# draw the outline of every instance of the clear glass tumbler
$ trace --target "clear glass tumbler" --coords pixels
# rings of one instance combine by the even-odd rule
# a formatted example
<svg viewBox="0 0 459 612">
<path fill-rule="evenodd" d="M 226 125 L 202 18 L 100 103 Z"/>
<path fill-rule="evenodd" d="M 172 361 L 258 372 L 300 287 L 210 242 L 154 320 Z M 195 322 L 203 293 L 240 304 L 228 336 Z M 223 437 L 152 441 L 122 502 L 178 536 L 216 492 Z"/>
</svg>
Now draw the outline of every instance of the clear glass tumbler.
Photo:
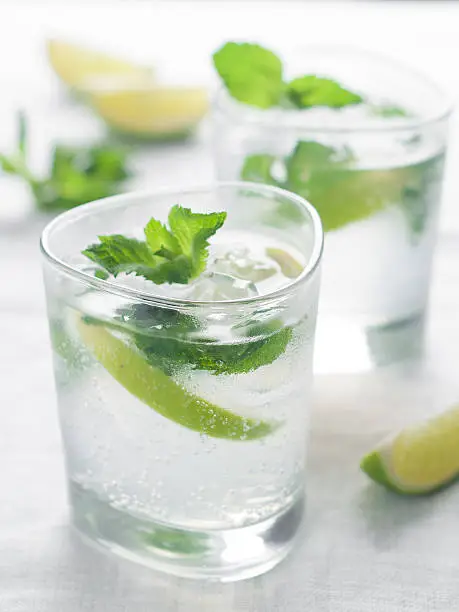
<svg viewBox="0 0 459 612">
<path fill-rule="evenodd" d="M 309 73 L 334 78 L 372 102 L 336 110 L 321 107 L 303 110 L 277 108 L 262 110 L 236 102 L 222 89 L 216 97 L 214 107 L 214 143 L 218 180 L 240 179 L 281 186 L 306 198 L 320 214 L 325 234 L 325 245 L 314 370 L 318 373 L 361 371 L 419 356 L 422 352 L 423 334 L 442 185 L 448 121 L 451 107 L 443 92 L 426 78 L 384 58 L 346 48 L 311 47 L 286 62 L 290 77 Z"/>
<path fill-rule="evenodd" d="M 315 210 L 300 197 L 276 188 L 246 183 L 225 183 L 190 191 L 121 195 L 79 207 L 56 218 L 43 232 L 44 271 L 61 427 L 64 444 L 73 522 L 81 533 L 122 556 L 179 576 L 235 580 L 263 573 L 284 557 L 291 547 L 302 519 L 305 483 L 305 448 L 322 241 L 321 223 Z M 136 233 L 152 216 L 165 222 L 170 207 L 177 203 L 198 212 L 226 210 L 228 217 L 218 236 L 237 251 L 241 244 L 271 245 L 272 260 L 287 280 L 283 287 L 256 295 L 250 281 L 223 287 L 226 299 L 205 298 L 213 275 L 194 287 L 202 299 L 170 297 L 169 289 L 146 282 L 141 290 L 130 277 L 120 281 L 99 279 L 81 253 L 99 234 Z M 231 291 L 238 291 L 249 286 L 250 296 L 231 298 Z M 231 275 L 220 275 L 232 283 Z"/>
</svg>

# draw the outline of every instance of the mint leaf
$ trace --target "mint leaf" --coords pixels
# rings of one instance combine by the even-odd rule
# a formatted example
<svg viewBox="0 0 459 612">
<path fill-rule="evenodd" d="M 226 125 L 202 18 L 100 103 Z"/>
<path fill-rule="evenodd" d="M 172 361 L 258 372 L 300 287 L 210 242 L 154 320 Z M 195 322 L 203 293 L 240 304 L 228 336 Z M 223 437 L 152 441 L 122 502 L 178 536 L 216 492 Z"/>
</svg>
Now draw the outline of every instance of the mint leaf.
<svg viewBox="0 0 459 612">
<path fill-rule="evenodd" d="M 81 253 L 102 267 L 109 273 L 115 276 L 121 273 L 134 273 L 138 275 L 142 275 L 143 271 L 155 266 L 157 262 L 153 253 L 145 242 L 119 235 L 110 235 L 106 236 L 99 236 L 100 243 L 91 245 Z"/>
<path fill-rule="evenodd" d="M 168 219 L 171 230 L 152 217 L 144 229 L 146 242 L 118 234 L 98 237 L 100 242 L 89 246 L 81 253 L 115 276 L 122 273 L 140 276 L 157 284 L 170 283 L 187 284 L 189 280 L 198 276 L 205 268 L 208 255 L 208 240 L 223 224 L 226 218 L 226 212 L 204 214 L 194 213 L 189 209 L 177 205 L 171 208 Z"/>
<path fill-rule="evenodd" d="M 18 149 L 21 157 L 25 158 L 27 151 L 27 125 L 25 115 L 21 110 L 18 114 Z"/>
<path fill-rule="evenodd" d="M 336 81 L 332 79 L 320 77 L 313 75 L 307 75 L 293 80 L 287 85 L 286 94 L 287 98 L 298 108 L 307 108 L 319 106 L 325 106 L 333 108 L 341 108 L 350 105 L 362 103 L 363 98 L 359 95 L 344 88 Z"/>
<path fill-rule="evenodd" d="M 207 370 L 215 375 L 247 373 L 274 362 L 278 357 L 284 353 L 292 335 L 292 328 L 282 328 L 268 336 L 226 344 L 198 342 L 191 342 L 169 337 L 137 335 L 135 339 L 136 346 L 141 350 L 151 364 L 161 368 L 167 373 L 173 373 L 182 366 L 187 365 L 197 370 Z"/>
<path fill-rule="evenodd" d="M 412 116 L 410 112 L 402 107 L 394 105 L 384 104 L 379 105 L 370 105 L 371 114 L 385 118 L 408 118 Z"/>
<path fill-rule="evenodd" d="M 27 164 L 27 123 L 23 113 L 18 113 L 18 133 L 17 152 L 9 156 L 0 154 L 0 167 L 6 173 L 18 176 L 28 184 L 38 209 L 48 212 L 57 212 L 69 209 L 84 203 L 112 195 L 118 192 L 121 184 L 128 176 L 126 152 L 122 149 L 101 143 L 90 147 L 66 147 L 59 145 L 55 146 L 52 156 L 50 173 L 47 177 L 39 178 L 32 173 Z"/>
<path fill-rule="evenodd" d="M 360 95 L 345 88 L 333 79 L 311 75 L 307 75 L 293 79 L 288 84 L 283 81 L 283 68 L 281 60 L 271 51 L 257 44 L 228 42 L 213 54 L 214 65 L 231 96 L 240 102 L 264 109 L 270 108 L 277 105 L 285 107 L 294 106 L 301 109 L 317 106 L 325 106 L 333 108 L 341 108 L 348 105 L 361 103 L 363 99 Z"/>
<path fill-rule="evenodd" d="M 201 326 L 197 319 L 189 315 L 173 310 L 168 310 L 148 305 L 137 304 L 118 311 L 117 322 L 108 324 L 101 322 L 105 327 L 109 326 L 129 333 L 134 343 L 150 364 L 159 368 L 169 375 L 179 371 L 181 367 L 188 366 L 197 370 L 206 370 L 216 375 L 246 373 L 273 362 L 284 353 L 293 333 L 291 327 L 283 327 L 281 322 L 277 320 L 252 325 L 245 331 L 245 336 L 229 344 L 223 344 L 202 339 L 199 333 Z M 97 321 L 91 320 L 90 324 L 97 324 Z"/>
<path fill-rule="evenodd" d="M 192 277 L 196 277 L 204 271 L 208 255 L 208 239 L 215 234 L 217 230 L 221 228 L 226 219 L 226 212 L 211 213 L 207 214 L 197 213 L 193 213 L 190 209 L 181 207 L 177 205 L 171 208 L 168 218 L 169 224 L 172 232 L 183 254 L 190 259 L 192 270 Z"/>
<path fill-rule="evenodd" d="M 282 64 L 280 59 L 272 52 L 256 44 L 228 42 L 213 54 L 213 59 L 215 67 L 232 97 L 241 102 L 261 108 L 269 108 L 279 103 L 283 90 Z"/>
<path fill-rule="evenodd" d="M 163 252 L 165 257 L 167 252 L 171 258 L 175 254 L 180 253 L 180 246 L 177 240 L 169 230 L 160 222 L 153 218 L 152 218 L 145 227 L 144 231 L 149 248 L 154 252 Z"/>
<path fill-rule="evenodd" d="M 254 154 L 246 157 L 241 171 L 241 175 L 242 180 L 282 187 L 282 184 L 274 178 L 272 171 L 273 167 L 277 160 L 277 156 L 266 154 Z"/>
<path fill-rule="evenodd" d="M 185 555 L 195 555 L 204 553 L 208 551 L 210 547 L 208 535 L 204 533 L 184 531 L 179 529 L 163 528 L 156 527 L 156 528 L 143 534 L 143 539 L 147 546 L 152 546 L 155 548 L 161 549 L 169 553 Z"/>
</svg>

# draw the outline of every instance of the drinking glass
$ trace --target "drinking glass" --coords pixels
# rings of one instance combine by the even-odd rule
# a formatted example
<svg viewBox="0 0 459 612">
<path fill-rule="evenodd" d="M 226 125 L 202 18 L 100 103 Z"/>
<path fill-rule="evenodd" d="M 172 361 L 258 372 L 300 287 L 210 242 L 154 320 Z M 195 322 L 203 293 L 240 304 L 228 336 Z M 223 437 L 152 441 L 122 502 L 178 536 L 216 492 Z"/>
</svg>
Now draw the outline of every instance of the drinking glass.
<svg viewBox="0 0 459 612">
<path fill-rule="evenodd" d="M 393 61 L 346 47 L 311 47 L 286 61 L 287 77 L 310 74 L 334 78 L 372 102 L 338 109 L 319 107 L 302 110 L 276 108 L 263 110 L 236 102 L 222 88 L 214 102 L 214 147 L 218 180 L 240 179 L 281 186 L 306 198 L 320 213 L 325 235 L 325 245 L 314 371 L 318 373 L 357 372 L 421 356 L 442 185 L 448 126 L 451 106 L 444 93 L 427 78 Z"/>
<path fill-rule="evenodd" d="M 44 231 L 41 243 L 61 429 L 63 437 L 73 524 L 83 535 L 120 555 L 175 575 L 232 580 L 258 575 L 278 563 L 291 548 L 302 519 L 305 488 L 305 447 L 322 241 L 321 223 L 315 210 L 300 197 L 277 188 L 249 183 L 220 183 L 204 189 L 122 195 L 81 206 L 57 217 Z M 98 235 L 136 232 L 153 216 L 165 223 L 170 207 L 178 203 L 197 212 L 226 211 L 228 216 L 218 238 L 234 246 L 238 266 L 245 265 L 246 283 L 231 277 L 230 260 L 214 260 L 226 273 L 210 272 L 179 297 L 170 288 L 130 278 L 108 280 L 80 254 Z M 261 248 L 269 244 L 273 263 L 284 276 L 284 286 L 265 293 L 256 291 L 255 282 L 268 273 L 241 261 L 241 248 L 248 242 Z"/>
</svg>

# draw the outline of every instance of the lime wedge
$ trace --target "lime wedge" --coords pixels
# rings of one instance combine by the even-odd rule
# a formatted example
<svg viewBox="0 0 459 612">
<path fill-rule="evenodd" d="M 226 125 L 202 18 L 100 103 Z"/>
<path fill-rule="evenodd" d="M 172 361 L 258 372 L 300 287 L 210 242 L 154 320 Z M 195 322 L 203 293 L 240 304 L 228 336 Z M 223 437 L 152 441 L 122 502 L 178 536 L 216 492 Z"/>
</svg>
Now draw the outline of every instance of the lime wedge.
<svg viewBox="0 0 459 612">
<path fill-rule="evenodd" d="M 122 133 L 143 138 L 168 138 L 189 133 L 204 116 L 208 109 L 208 98 L 207 91 L 202 88 L 174 87 L 161 87 L 151 81 L 145 80 L 141 82 L 132 80 L 126 84 L 111 87 L 107 84 L 95 86 L 87 91 L 89 97 L 88 101 L 92 108 L 113 128 Z"/>
<path fill-rule="evenodd" d="M 402 494 L 423 494 L 432 492 L 441 488 L 453 481 L 459 474 L 459 404 L 447 411 L 420 425 L 403 430 L 371 452 L 362 459 L 361 468 L 374 481 Z"/>
<path fill-rule="evenodd" d="M 277 263 L 280 267 L 283 274 L 288 278 L 296 278 L 303 272 L 303 268 L 295 258 L 287 252 L 282 249 L 272 247 L 266 249 L 266 254 Z"/>
<path fill-rule="evenodd" d="M 52 67 L 61 80 L 69 86 L 76 89 L 84 89 L 86 81 L 100 75 L 110 75 L 130 77 L 134 76 L 146 78 L 152 78 L 152 72 L 150 68 L 135 64 L 118 58 L 57 39 L 52 39 L 47 42 L 48 57 Z"/>
<path fill-rule="evenodd" d="M 77 323 L 78 330 L 83 341 L 103 367 L 129 392 L 161 415 L 187 428 L 212 437 L 243 441 L 253 440 L 266 436 L 276 428 L 277 424 L 246 418 L 216 406 L 190 393 L 157 368 L 150 365 L 138 352 L 100 325 L 90 325 L 79 319 Z"/>
</svg>

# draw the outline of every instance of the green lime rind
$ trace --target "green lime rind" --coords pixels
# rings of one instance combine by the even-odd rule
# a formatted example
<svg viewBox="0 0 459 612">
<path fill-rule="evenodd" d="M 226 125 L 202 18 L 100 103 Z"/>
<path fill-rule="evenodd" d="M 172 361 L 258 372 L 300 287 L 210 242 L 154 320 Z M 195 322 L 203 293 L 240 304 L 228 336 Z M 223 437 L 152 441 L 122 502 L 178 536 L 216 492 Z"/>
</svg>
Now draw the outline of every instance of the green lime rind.
<svg viewBox="0 0 459 612">
<path fill-rule="evenodd" d="M 228 411 L 192 394 L 175 382 L 161 370 L 149 364 L 139 353 L 102 326 L 96 325 L 88 325 L 81 318 L 77 323 L 80 335 L 85 344 L 105 369 L 129 392 L 158 413 L 182 426 L 210 437 L 239 441 L 248 441 L 262 438 L 273 432 L 280 424 L 247 418 Z"/>
<path fill-rule="evenodd" d="M 374 481 L 392 491 L 403 494 L 408 493 L 390 481 L 387 475 L 386 470 L 379 451 L 372 451 L 363 457 L 360 464 L 361 470 Z"/>
<path fill-rule="evenodd" d="M 455 476 L 428 488 L 413 488 L 408 485 L 404 486 L 400 483 L 395 483 L 395 478 L 389 475 L 380 452 L 376 450 L 365 455 L 361 461 L 360 466 L 361 470 L 371 479 L 391 491 L 406 496 L 426 496 L 441 491 L 459 479 L 459 473 Z"/>
</svg>

